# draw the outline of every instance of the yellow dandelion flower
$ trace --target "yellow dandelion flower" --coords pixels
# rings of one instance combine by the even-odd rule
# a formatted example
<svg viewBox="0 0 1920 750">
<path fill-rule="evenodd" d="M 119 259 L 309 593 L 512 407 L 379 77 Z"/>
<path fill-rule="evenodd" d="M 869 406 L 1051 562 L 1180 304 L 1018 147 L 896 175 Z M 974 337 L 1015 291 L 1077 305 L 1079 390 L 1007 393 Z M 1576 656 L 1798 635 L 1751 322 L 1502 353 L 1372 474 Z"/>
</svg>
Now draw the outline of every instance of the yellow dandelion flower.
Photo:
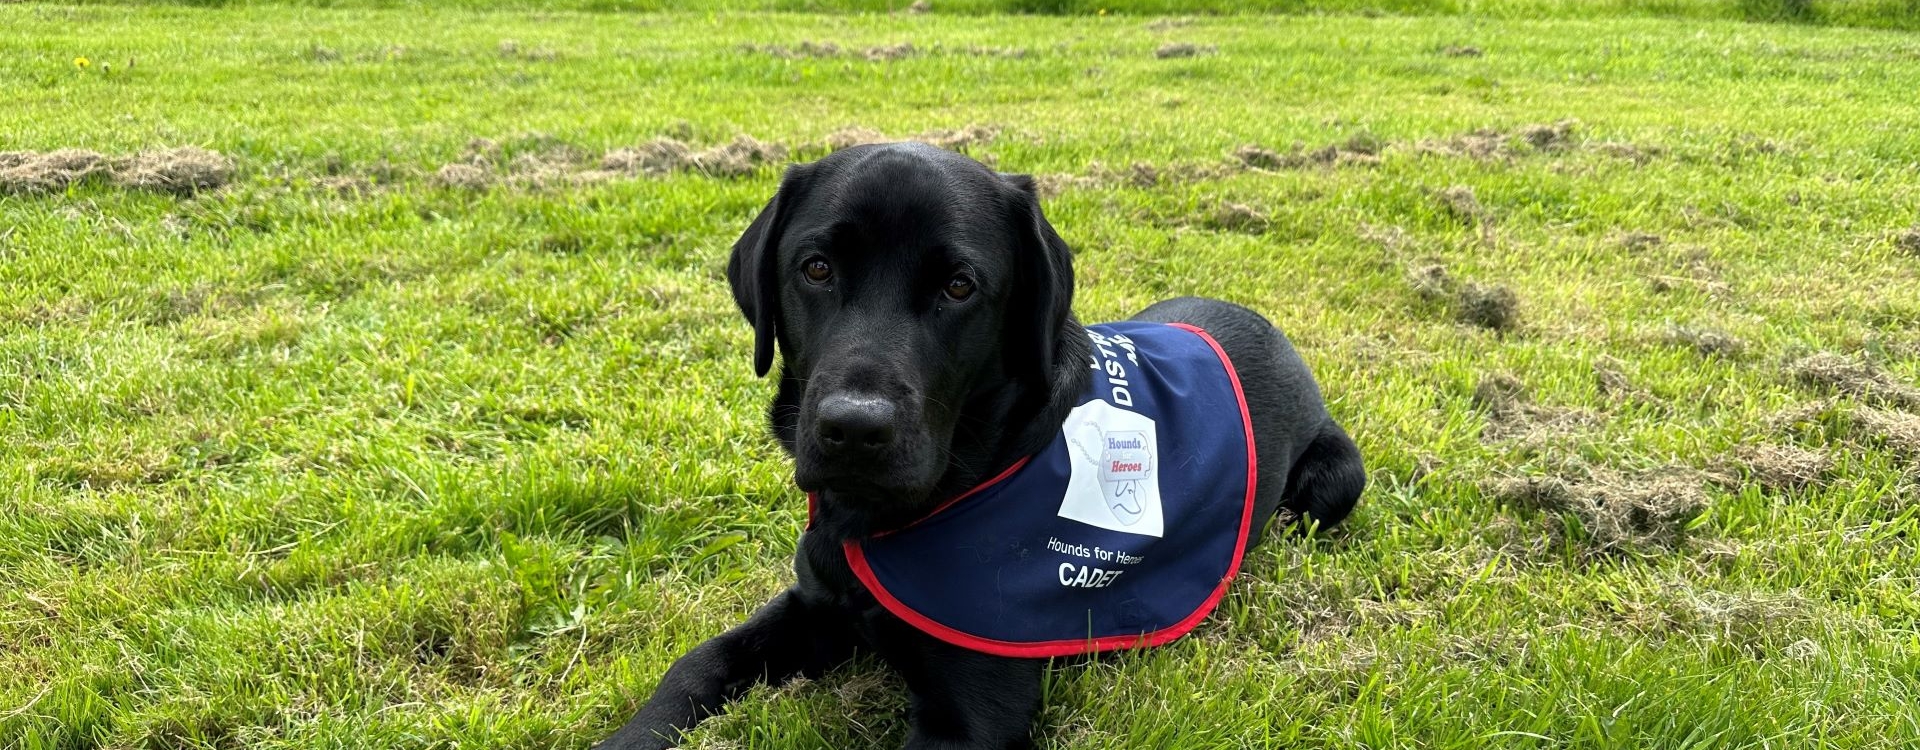
<svg viewBox="0 0 1920 750">
<path fill-rule="evenodd" d="M 90 67 L 91 63 L 89 59 L 83 56 L 74 58 L 73 63 L 77 68 L 84 69 Z"/>
</svg>

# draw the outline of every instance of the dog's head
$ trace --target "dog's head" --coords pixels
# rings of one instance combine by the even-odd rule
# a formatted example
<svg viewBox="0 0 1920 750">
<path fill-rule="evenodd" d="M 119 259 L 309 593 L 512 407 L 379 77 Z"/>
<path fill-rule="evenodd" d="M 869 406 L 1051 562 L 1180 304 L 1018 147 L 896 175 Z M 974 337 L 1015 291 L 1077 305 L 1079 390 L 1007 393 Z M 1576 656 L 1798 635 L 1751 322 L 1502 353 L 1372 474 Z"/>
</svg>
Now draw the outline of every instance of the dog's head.
<svg viewBox="0 0 1920 750">
<path fill-rule="evenodd" d="M 854 147 L 787 170 L 779 190 L 734 246 L 727 273 L 738 305 L 755 329 L 754 363 L 758 374 L 768 373 L 777 347 L 783 360 L 781 395 L 774 408 L 775 431 L 796 459 L 796 481 L 805 491 L 829 491 L 846 502 L 900 506 L 927 502 L 954 461 L 967 459 L 955 436 L 1011 431 L 1018 426 L 980 423 L 1008 416 L 1012 400 L 1047 394 L 1060 358 L 1059 339 L 1068 334 L 1073 283 L 1069 249 L 1042 215 L 1030 177 L 1000 174 L 964 156 L 917 143 Z"/>
</svg>

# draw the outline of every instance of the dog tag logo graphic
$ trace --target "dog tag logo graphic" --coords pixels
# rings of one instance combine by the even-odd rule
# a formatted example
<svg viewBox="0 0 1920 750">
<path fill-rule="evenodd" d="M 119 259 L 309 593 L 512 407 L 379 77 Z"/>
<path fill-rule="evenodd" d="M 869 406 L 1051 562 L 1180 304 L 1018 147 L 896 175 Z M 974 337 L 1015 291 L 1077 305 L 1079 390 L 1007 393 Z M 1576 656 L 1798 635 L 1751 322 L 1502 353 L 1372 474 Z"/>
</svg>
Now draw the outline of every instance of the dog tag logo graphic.
<svg viewBox="0 0 1920 750">
<path fill-rule="evenodd" d="M 1110 492 L 1108 499 L 1109 508 L 1122 525 L 1130 526 L 1140 521 L 1144 514 L 1141 498 L 1141 483 L 1151 477 L 1152 456 L 1147 446 L 1145 434 L 1140 432 L 1110 432 L 1105 434 L 1105 448 L 1100 457 L 1100 481 L 1102 486 Z"/>
<path fill-rule="evenodd" d="M 1164 526 L 1156 470 L 1156 435 L 1154 421 L 1140 414 L 1115 407 L 1103 400 L 1094 400 L 1075 408 L 1061 426 L 1067 446 L 1071 473 L 1058 516 L 1106 529 L 1155 537 L 1161 536 Z"/>
</svg>

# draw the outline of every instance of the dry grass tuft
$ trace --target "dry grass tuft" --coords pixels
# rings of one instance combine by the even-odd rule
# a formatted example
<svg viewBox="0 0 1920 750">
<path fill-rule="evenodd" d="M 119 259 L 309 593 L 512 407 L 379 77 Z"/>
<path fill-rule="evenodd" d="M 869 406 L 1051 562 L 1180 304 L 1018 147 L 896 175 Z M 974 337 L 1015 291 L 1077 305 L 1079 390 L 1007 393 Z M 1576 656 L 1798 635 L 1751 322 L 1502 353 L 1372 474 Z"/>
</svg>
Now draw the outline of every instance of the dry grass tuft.
<svg viewBox="0 0 1920 750">
<path fill-rule="evenodd" d="M 509 39 L 500 41 L 497 49 L 500 56 L 504 58 L 543 62 L 558 60 L 561 56 L 557 51 L 546 47 L 524 48 L 517 41 Z"/>
<path fill-rule="evenodd" d="M 891 137 L 879 130 L 870 127 L 855 125 L 844 127 L 831 133 L 825 138 L 824 145 L 829 152 L 862 145 L 907 141 L 921 142 L 948 150 L 965 151 L 972 147 L 989 143 L 999 136 L 1001 128 L 992 125 L 970 124 L 960 128 L 932 130 L 909 137 Z"/>
<path fill-rule="evenodd" d="M 1246 167 L 1256 169 L 1277 170 L 1291 166 L 1290 161 L 1286 156 L 1275 151 L 1254 145 L 1244 145 L 1235 150 L 1233 157 Z"/>
<path fill-rule="evenodd" d="M 1164 44 L 1155 50 L 1155 57 L 1161 59 L 1189 58 L 1217 53 L 1217 45 L 1199 45 L 1194 43 L 1178 42 Z"/>
<path fill-rule="evenodd" d="M 1629 232 L 1617 238 L 1621 247 L 1631 252 L 1641 252 L 1662 246 L 1665 241 L 1661 235 L 1647 232 Z"/>
<path fill-rule="evenodd" d="M 1649 162 L 1656 156 L 1664 152 L 1662 148 L 1654 146 L 1644 146 L 1635 144 L 1614 142 L 1599 143 L 1593 148 L 1600 153 L 1615 158 L 1633 162 L 1636 166 L 1643 165 Z"/>
<path fill-rule="evenodd" d="M 1471 224 L 1490 224 L 1490 215 L 1478 200 L 1475 192 L 1470 186 L 1454 185 L 1435 193 L 1435 197 L 1448 214 L 1464 222 Z"/>
<path fill-rule="evenodd" d="M 1505 285 L 1469 282 L 1461 287 L 1457 297 L 1457 317 L 1460 321 L 1491 330 L 1505 331 L 1517 328 L 1520 321 L 1518 295 Z"/>
<path fill-rule="evenodd" d="M 0 152 L 0 193 L 31 193 L 60 191 L 91 176 L 107 173 L 109 166 L 105 157 L 96 152 L 78 149 L 62 149 L 44 153 L 28 152 Z"/>
<path fill-rule="evenodd" d="M 1616 402 L 1636 401 L 1641 402 L 1650 402 L 1654 400 L 1654 394 L 1635 384 L 1625 371 L 1626 363 L 1609 356 L 1601 356 L 1593 362 L 1592 367 L 1596 385 L 1601 393 Z"/>
<path fill-rule="evenodd" d="M 1482 432 L 1482 439 L 1489 441 L 1518 441 L 1523 444 L 1536 445 L 1595 426 L 1601 422 L 1601 416 L 1588 410 L 1572 407 L 1542 405 L 1533 403 L 1525 383 L 1512 376 L 1495 372 L 1482 377 L 1471 396 L 1475 407 L 1486 412 L 1487 420 Z"/>
<path fill-rule="evenodd" d="M 1709 328 L 1699 328 L 1675 325 L 1668 328 L 1660 338 L 1661 343 L 1689 348 L 1704 356 L 1730 358 L 1738 358 L 1746 352 L 1747 346 L 1744 341 L 1723 331 Z"/>
<path fill-rule="evenodd" d="M 1425 264 L 1408 269 L 1407 276 L 1409 286 L 1422 300 L 1432 303 L 1444 303 L 1450 299 L 1457 283 L 1443 264 Z"/>
<path fill-rule="evenodd" d="M 1135 162 L 1124 168 L 1113 168 L 1096 161 L 1090 167 L 1083 180 L 1086 185 L 1122 185 L 1144 189 L 1170 184 L 1220 178 L 1231 172 L 1232 168 L 1224 165 L 1177 162 L 1159 166 L 1144 162 Z M 1215 217 L 1210 214 L 1203 220 L 1210 221 Z"/>
<path fill-rule="evenodd" d="M 869 61 L 890 61 L 913 56 L 917 51 L 912 42 L 903 42 L 891 45 L 885 45 L 866 48 L 862 52 L 862 57 Z"/>
<path fill-rule="evenodd" d="M 1898 379 L 1870 364 L 1833 353 L 1819 353 L 1804 358 L 1790 365 L 1789 369 L 1796 380 L 1804 385 L 1820 388 L 1856 398 L 1869 403 L 1908 409 L 1920 409 L 1920 389 Z"/>
<path fill-rule="evenodd" d="M 119 187 L 187 195 L 224 186 L 235 177 L 234 162 L 219 153 L 191 146 L 143 152 L 123 159 L 111 159 L 96 152 L 77 149 L 62 149 L 44 153 L 28 152 L 0 152 L 0 193 L 35 193 L 59 191 L 89 178 L 103 176 Z"/>
<path fill-rule="evenodd" d="M 1908 461 L 1920 462 L 1920 415 L 1899 411 L 1870 408 L 1859 408 L 1850 415 L 1856 432 L 1863 437 L 1876 442 L 1897 456 Z"/>
<path fill-rule="evenodd" d="M 686 163 L 689 169 L 714 176 L 731 177 L 745 176 L 754 172 L 765 164 L 785 160 L 787 152 L 785 147 L 777 143 L 763 142 L 741 133 L 731 142 L 693 154 Z"/>
<path fill-rule="evenodd" d="M 964 150 L 970 147 L 992 142 L 1000 133 L 1000 128 L 993 126 L 973 124 L 954 130 L 934 130 L 921 134 L 913 139 L 941 148 L 951 150 Z"/>
<path fill-rule="evenodd" d="M 765 45 L 756 45 L 750 44 L 742 45 L 741 50 L 751 53 L 760 53 L 783 59 L 818 58 L 839 57 L 844 51 L 836 42 L 816 42 L 809 40 L 804 40 L 793 46 L 769 44 Z"/>
<path fill-rule="evenodd" d="M 1096 164 L 1093 171 L 1097 177 L 1119 181 L 1137 188 L 1153 188 L 1161 182 L 1161 171 L 1147 162 L 1135 162 L 1125 169 L 1117 172 L 1106 169 L 1104 165 Z"/>
<path fill-rule="evenodd" d="M 1033 54 L 1031 49 L 1023 47 L 998 47 L 978 45 L 969 45 L 963 49 L 964 54 L 975 57 L 996 57 L 1012 59 L 1024 59 Z"/>
<path fill-rule="evenodd" d="M 751 174 L 767 164 L 785 160 L 788 151 L 783 145 L 763 141 L 741 134 L 730 142 L 697 152 L 682 141 L 671 138 L 658 138 L 635 147 L 614 150 L 603 156 L 599 163 L 600 169 L 616 174 L 657 176 L 675 172 L 686 171 L 721 177 L 738 177 Z"/>
<path fill-rule="evenodd" d="M 235 173 L 234 163 L 223 154 L 192 146 L 144 152 L 135 156 L 124 165 L 115 170 L 114 177 L 116 183 L 129 187 L 184 195 L 221 187 L 231 181 Z"/>
<path fill-rule="evenodd" d="M 1477 407 L 1495 412 L 1507 411 L 1526 404 L 1530 401 L 1528 390 L 1523 382 L 1511 375 L 1503 373 L 1494 373 L 1486 376 L 1477 384 L 1472 396 L 1472 402 Z"/>
<path fill-rule="evenodd" d="M 1672 548 L 1685 539 L 1688 524 L 1708 507 L 1708 497 L 1697 477 L 1671 473 L 1642 476 L 1628 476 L 1598 470 L 1581 479 L 1544 476 L 1503 478 L 1483 483 L 1480 491 L 1504 504 L 1555 513 L 1575 519 L 1602 550 Z"/>
<path fill-rule="evenodd" d="M 1516 292 L 1504 285 L 1460 280 L 1450 275 L 1444 265 L 1428 264 L 1411 268 L 1407 275 L 1409 285 L 1422 300 L 1448 308 L 1457 321 L 1500 332 L 1516 330 L 1521 324 L 1520 301 Z"/>
<path fill-rule="evenodd" d="M 1308 150 L 1301 144 L 1295 144 L 1290 151 L 1284 153 L 1253 144 L 1237 147 L 1230 157 L 1242 168 L 1271 171 L 1313 167 L 1376 166 L 1381 162 L 1380 154 L 1386 145 L 1368 134 L 1358 134 L 1343 143 Z"/>
<path fill-rule="evenodd" d="M 1770 430 L 1793 433 L 1802 433 L 1821 424 L 1827 417 L 1835 412 L 1838 403 L 1830 398 L 1780 409 L 1769 416 L 1763 422 Z"/>
<path fill-rule="evenodd" d="M 1208 220 L 1209 225 L 1215 228 L 1229 231 L 1255 234 L 1264 233 L 1270 222 L 1264 215 L 1247 205 L 1238 203 L 1226 202 L 1217 207 Z"/>
<path fill-rule="evenodd" d="M 1920 257 L 1920 226 L 1915 226 L 1904 231 L 1895 236 L 1893 243 L 1895 248 L 1908 255 Z"/>
<path fill-rule="evenodd" d="M 446 187 L 470 190 L 485 190 L 495 183 L 495 176 L 485 168 L 474 164 L 455 162 L 443 166 L 433 175 L 433 182 Z"/>
<path fill-rule="evenodd" d="M 1579 121 L 1570 119 L 1548 124 L 1529 124 L 1508 132 L 1495 129 L 1484 129 L 1451 138 L 1420 141 L 1415 148 L 1418 153 L 1432 155 L 1462 157 L 1485 160 L 1510 158 L 1531 153 L 1564 151 L 1575 145 L 1574 135 L 1579 126 Z"/>
<path fill-rule="evenodd" d="M 684 142 L 670 138 L 659 138 L 642 144 L 636 147 L 617 149 L 604 155 L 600 165 L 602 169 L 629 175 L 662 175 L 681 169 L 690 161 L 693 152 Z"/>
<path fill-rule="evenodd" d="M 892 141 L 886 135 L 877 129 L 855 125 L 841 128 L 827 135 L 824 143 L 829 151 L 836 151 L 855 146 L 888 142 Z"/>
<path fill-rule="evenodd" d="M 1054 198 L 1069 189 L 1082 189 L 1098 187 L 1101 181 L 1096 178 L 1087 176 L 1064 174 L 1044 174 L 1035 176 L 1036 192 L 1042 198 Z"/>
<path fill-rule="evenodd" d="M 761 45 L 747 44 L 740 47 L 743 51 L 756 54 L 764 54 L 783 59 L 857 57 L 874 62 L 896 60 L 916 55 L 920 51 L 910 42 L 865 47 L 857 50 L 845 48 L 831 41 L 819 42 L 804 40 L 792 46 L 775 44 Z"/>
<path fill-rule="evenodd" d="M 1540 151 L 1556 151 L 1565 149 L 1571 145 L 1572 133 L 1579 123 L 1574 120 L 1564 120 L 1550 124 L 1536 124 L 1524 126 L 1515 132 L 1514 138 L 1525 143 Z"/>
<path fill-rule="evenodd" d="M 1795 445 L 1768 444 L 1742 445 L 1732 453 L 1725 468 L 1769 492 L 1780 494 L 1801 491 L 1823 484 L 1829 479 L 1835 463 L 1832 456 Z"/>
</svg>

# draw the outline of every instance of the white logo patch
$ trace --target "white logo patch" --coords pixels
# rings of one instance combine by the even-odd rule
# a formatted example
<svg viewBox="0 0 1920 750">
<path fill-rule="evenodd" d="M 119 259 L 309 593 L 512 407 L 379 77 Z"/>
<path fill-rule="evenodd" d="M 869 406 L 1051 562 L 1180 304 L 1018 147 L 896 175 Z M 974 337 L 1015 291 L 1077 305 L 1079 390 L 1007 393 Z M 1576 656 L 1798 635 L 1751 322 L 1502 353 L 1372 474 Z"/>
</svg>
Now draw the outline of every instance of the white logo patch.
<svg viewBox="0 0 1920 750">
<path fill-rule="evenodd" d="M 1154 421 L 1146 416 L 1112 406 L 1104 400 L 1095 399 L 1073 409 L 1061 427 L 1070 457 L 1071 474 L 1058 516 L 1110 530 L 1156 537 L 1163 535 L 1164 523 L 1157 477 L 1157 440 Z"/>
</svg>

